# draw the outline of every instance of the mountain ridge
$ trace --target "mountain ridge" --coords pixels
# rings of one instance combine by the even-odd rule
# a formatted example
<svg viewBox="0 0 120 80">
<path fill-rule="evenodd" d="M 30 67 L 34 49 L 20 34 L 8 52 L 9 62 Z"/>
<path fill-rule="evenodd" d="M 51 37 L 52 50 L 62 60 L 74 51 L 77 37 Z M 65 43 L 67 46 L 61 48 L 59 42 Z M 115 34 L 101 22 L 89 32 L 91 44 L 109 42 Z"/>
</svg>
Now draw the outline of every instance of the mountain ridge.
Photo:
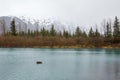
<svg viewBox="0 0 120 80">
<path fill-rule="evenodd" d="M 28 29 L 32 31 L 36 30 L 40 31 L 43 27 L 48 30 L 50 30 L 50 29 L 53 24 L 55 29 L 57 32 L 61 32 L 59 31 L 63 32 L 64 30 L 70 32 L 68 33 L 73 33 L 75 31 L 75 27 L 74 26 L 63 23 L 57 20 L 46 19 L 42 20 L 34 20 L 32 21 L 28 19 L 22 18 L 22 19 L 15 16 L 1 16 L 0 19 L 0 35 L 3 31 L 2 32 L 3 23 L 4 25 L 6 30 L 4 31 L 6 32 L 10 31 L 10 24 L 13 19 L 15 20 L 15 23 L 17 32 L 24 31 L 28 31 Z"/>
</svg>

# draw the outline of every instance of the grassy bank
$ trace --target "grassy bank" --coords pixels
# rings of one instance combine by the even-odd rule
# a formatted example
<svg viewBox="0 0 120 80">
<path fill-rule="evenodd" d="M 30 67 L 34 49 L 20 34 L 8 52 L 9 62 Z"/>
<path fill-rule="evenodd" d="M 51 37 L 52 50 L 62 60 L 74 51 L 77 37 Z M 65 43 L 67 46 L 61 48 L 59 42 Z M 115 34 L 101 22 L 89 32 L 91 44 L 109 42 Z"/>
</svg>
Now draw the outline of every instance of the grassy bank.
<svg viewBox="0 0 120 80">
<path fill-rule="evenodd" d="M 105 43 L 102 38 L 95 40 L 97 39 L 82 38 L 72 38 L 56 37 L 36 37 L 20 36 L 1 36 L 0 39 L 0 47 L 10 48 L 15 47 L 32 48 L 120 48 L 120 44 L 115 44 Z"/>
</svg>

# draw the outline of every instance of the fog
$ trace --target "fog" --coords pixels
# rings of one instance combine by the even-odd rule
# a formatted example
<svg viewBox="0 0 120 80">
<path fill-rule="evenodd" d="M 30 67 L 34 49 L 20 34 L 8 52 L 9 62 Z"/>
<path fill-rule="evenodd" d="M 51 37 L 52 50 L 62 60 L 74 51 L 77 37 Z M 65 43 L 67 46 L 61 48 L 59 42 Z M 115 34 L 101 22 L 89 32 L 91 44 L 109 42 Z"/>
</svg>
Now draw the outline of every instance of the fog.
<svg viewBox="0 0 120 80">
<path fill-rule="evenodd" d="M 120 8 L 119 10 L 120 4 L 120 0 L 0 0 L 0 16 L 18 16 L 16 17 L 22 16 L 29 17 L 33 18 L 38 19 L 50 18 L 59 20 L 63 22 L 64 22 L 81 26 L 87 26 L 85 27 L 94 26 L 96 24 L 100 25 L 99 24 L 104 20 L 102 19 L 110 19 L 108 18 L 114 19 L 115 15 L 116 16 L 120 17 Z"/>
</svg>

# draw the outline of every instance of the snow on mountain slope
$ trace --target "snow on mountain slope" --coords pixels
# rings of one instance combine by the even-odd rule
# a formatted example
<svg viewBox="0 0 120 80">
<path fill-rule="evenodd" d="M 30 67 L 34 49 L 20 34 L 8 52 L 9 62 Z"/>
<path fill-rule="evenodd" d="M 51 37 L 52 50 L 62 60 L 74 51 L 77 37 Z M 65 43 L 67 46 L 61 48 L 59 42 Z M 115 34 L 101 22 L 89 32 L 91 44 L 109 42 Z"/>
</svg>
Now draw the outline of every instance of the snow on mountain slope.
<svg viewBox="0 0 120 80">
<path fill-rule="evenodd" d="M 10 17 L 12 16 L 4 16 L 0 17 L 0 33 L 4 32 L 2 30 L 3 24 L 5 24 L 5 27 L 6 31 L 5 32 L 9 31 L 10 29 L 10 24 L 13 19 L 15 20 L 15 22 L 16 28 L 18 32 L 21 31 L 28 31 L 28 29 L 33 30 L 37 30 L 38 29 L 39 30 L 44 27 L 45 29 L 50 30 L 51 26 L 54 25 L 55 30 L 59 32 L 59 31 L 63 32 L 65 30 L 71 33 L 73 33 L 75 31 L 75 27 L 70 25 L 68 25 L 59 21 L 55 20 L 48 19 L 42 20 L 34 20 L 34 22 L 32 22 L 29 20 L 25 19 L 21 19 L 17 17 L 12 17 L 14 16 Z"/>
<path fill-rule="evenodd" d="M 20 19 L 16 17 L 15 17 L 4 16 L 0 17 L 0 28 L 2 28 L 4 23 L 5 27 L 5 32 L 11 31 L 10 30 L 10 26 L 12 25 L 10 25 L 12 20 L 14 19 L 15 21 L 15 23 L 17 31 L 25 31 L 25 29 L 27 26 L 26 27 L 27 24 Z M 1 29 L 1 31 L 2 31 L 2 30 Z"/>
</svg>

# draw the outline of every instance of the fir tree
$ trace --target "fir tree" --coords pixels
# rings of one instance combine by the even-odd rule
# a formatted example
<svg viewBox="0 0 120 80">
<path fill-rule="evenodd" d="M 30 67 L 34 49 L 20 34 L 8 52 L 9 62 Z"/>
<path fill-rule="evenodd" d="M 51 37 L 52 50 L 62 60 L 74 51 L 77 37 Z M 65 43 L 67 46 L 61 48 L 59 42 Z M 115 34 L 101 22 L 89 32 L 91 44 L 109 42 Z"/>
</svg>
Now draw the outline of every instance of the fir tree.
<svg viewBox="0 0 120 80">
<path fill-rule="evenodd" d="M 87 33 L 84 31 L 83 30 L 82 37 L 86 38 L 87 37 Z"/>
<path fill-rule="evenodd" d="M 111 24 L 110 24 L 107 22 L 105 30 L 105 38 L 111 38 L 112 36 Z"/>
<path fill-rule="evenodd" d="M 31 36 L 31 33 L 29 28 L 28 31 L 28 36 Z"/>
<path fill-rule="evenodd" d="M 81 31 L 79 27 L 79 25 L 76 29 L 75 33 L 76 37 L 80 37 L 81 35 Z"/>
<path fill-rule="evenodd" d="M 43 27 L 40 32 L 42 36 L 46 36 L 46 31 L 44 27 Z"/>
<path fill-rule="evenodd" d="M 11 34 L 11 35 L 16 36 L 17 35 L 16 30 L 15 22 L 14 18 L 11 22 L 11 28 L 10 26 Z"/>
<path fill-rule="evenodd" d="M 64 29 L 63 35 L 66 39 L 67 38 L 70 36 L 67 30 L 66 32 Z"/>
<path fill-rule="evenodd" d="M 96 27 L 95 36 L 96 37 L 100 37 L 100 34 L 97 28 Z"/>
<path fill-rule="evenodd" d="M 120 29 L 119 20 L 116 15 L 115 19 L 113 29 L 114 27 L 113 36 L 115 38 L 120 37 Z"/>
<path fill-rule="evenodd" d="M 50 34 L 51 36 L 55 36 L 56 34 L 56 32 L 54 28 L 54 27 L 53 23 L 52 26 L 50 30 Z"/>
<path fill-rule="evenodd" d="M 114 38 L 113 42 L 115 43 L 119 43 L 120 41 L 120 25 L 119 20 L 116 16 L 115 19 L 113 29 L 114 29 L 113 34 L 113 38 Z"/>
<path fill-rule="evenodd" d="M 92 28 L 91 26 L 88 36 L 89 34 L 89 37 L 94 37 L 94 33 Z"/>
</svg>

